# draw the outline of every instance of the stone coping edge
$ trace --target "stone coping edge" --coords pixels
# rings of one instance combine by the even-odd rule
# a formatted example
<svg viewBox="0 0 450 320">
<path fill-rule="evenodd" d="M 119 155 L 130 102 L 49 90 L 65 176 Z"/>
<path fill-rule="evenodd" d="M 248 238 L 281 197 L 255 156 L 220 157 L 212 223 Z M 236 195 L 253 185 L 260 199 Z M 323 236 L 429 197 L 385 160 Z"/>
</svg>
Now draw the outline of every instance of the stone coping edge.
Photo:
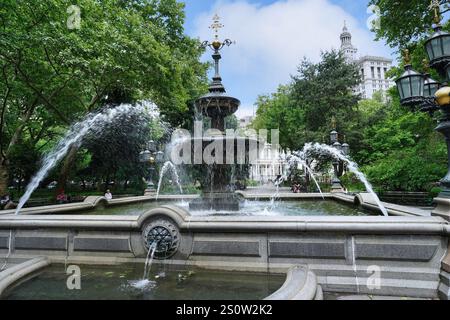
<svg viewBox="0 0 450 320">
<path fill-rule="evenodd" d="M 13 284 L 26 276 L 50 265 L 49 259 L 45 257 L 37 257 L 14 266 L 7 269 L 1 272 L 0 273 L 0 298 L 4 291 Z"/>
<path fill-rule="evenodd" d="M 297 265 L 290 268 L 287 273 L 286 280 L 280 289 L 264 299 L 265 300 L 323 300 L 323 295 L 322 290 L 318 284 L 316 275 L 306 266 Z"/>
<path fill-rule="evenodd" d="M 199 217 L 191 216 L 188 211 L 176 206 L 168 205 L 153 209 L 139 216 L 94 216 L 70 215 L 66 216 L 62 215 L 56 216 L 47 215 L 37 216 L 0 216 L 0 229 L 6 229 L 21 228 L 25 229 L 42 228 L 72 228 L 102 230 L 140 230 L 145 222 L 156 217 L 170 218 L 181 230 L 189 232 L 268 232 L 272 231 L 293 232 L 353 232 L 373 234 L 377 233 L 400 234 L 419 234 L 450 235 L 450 225 L 444 219 L 437 217 L 387 217 L 379 216 L 361 217 L 315 216 L 293 217 L 238 217 L 234 216 L 224 217 Z"/>
<path fill-rule="evenodd" d="M 22 209 L 21 215 L 60 214 L 91 210 L 102 205 L 108 207 L 153 201 L 157 200 L 155 195 L 120 198 L 109 200 L 101 196 L 89 196 L 83 201 L 85 202 L 27 208 Z M 367 209 L 379 213 L 380 211 L 375 201 L 370 194 L 364 193 L 353 194 L 343 193 L 324 193 L 322 198 L 340 201 L 352 204 L 358 204 Z M 395 216 L 430 216 L 431 212 L 419 209 L 382 202 L 389 214 Z M 293 193 L 280 193 L 277 197 L 283 200 L 321 200 L 322 196 L 318 193 L 295 194 Z M 273 197 L 273 194 L 259 194 L 242 191 L 238 191 L 235 193 L 248 200 L 255 199 L 269 199 Z M 190 200 L 200 197 L 197 195 L 162 195 L 157 198 L 162 201 L 179 200 Z M 16 212 L 13 210 L 2 210 L 0 215 L 10 215 Z"/>
</svg>

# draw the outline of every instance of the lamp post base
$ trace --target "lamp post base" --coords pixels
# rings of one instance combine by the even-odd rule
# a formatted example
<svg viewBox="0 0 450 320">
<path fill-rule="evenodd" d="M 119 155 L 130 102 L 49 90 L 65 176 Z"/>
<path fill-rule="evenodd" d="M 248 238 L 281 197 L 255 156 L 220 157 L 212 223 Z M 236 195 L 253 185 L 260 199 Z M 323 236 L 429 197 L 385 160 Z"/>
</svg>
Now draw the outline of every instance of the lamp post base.
<svg viewBox="0 0 450 320">
<path fill-rule="evenodd" d="M 155 195 L 157 191 L 155 188 L 155 186 L 151 179 L 147 184 L 147 188 L 145 189 L 144 194 L 145 196 L 150 195 Z"/>
<path fill-rule="evenodd" d="M 344 189 L 339 179 L 337 179 L 332 181 L 331 189 L 331 193 L 340 193 L 344 192 Z"/>
<path fill-rule="evenodd" d="M 450 244 L 447 251 L 447 254 L 443 259 L 441 263 L 440 283 L 438 289 L 438 295 L 441 300 L 450 300 Z"/>
<path fill-rule="evenodd" d="M 155 195 L 156 193 L 156 189 L 152 188 L 147 188 L 146 190 L 145 188 L 144 195 L 144 196 Z"/>
<path fill-rule="evenodd" d="M 440 181 L 440 185 L 443 190 L 434 201 L 438 206 L 432 211 L 432 215 L 441 217 L 450 222 L 450 114 L 449 109 L 450 105 L 443 108 L 444 116 L 435 130 L 443 134 L 446 140 L 447 147 L 448 165 L 448 171 L 445 177 Z"/>
<path fill-rule="evenodd" d="M 339 168 L 339 162 L 337 161 L 335 162 L 333 162 L 334 171 L 334 175 L 331 182 L 331 193 L 340 193 L 344 192 L 344 190 L 341 182 L 338 176 Z"/>
</svg>

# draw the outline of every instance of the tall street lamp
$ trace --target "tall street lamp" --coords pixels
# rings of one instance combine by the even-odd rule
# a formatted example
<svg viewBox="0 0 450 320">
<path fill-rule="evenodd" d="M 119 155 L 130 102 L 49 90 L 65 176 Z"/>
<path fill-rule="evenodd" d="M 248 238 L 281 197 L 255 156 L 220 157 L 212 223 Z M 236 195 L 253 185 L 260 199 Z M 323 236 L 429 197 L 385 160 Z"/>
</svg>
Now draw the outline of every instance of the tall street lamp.
<svg viewBox="0 0 450 320">
<path fill-rule="evenodd" d="M 344 167 L 344 163 L 338 159 L 334 158 L 332 164 L 333 164 L 334 172 L 333 177 L 331 183 L 331 192 L 343 192 L 344 190 L 341 182 L 339 178 L 342 175 Z M 345 137 L 343 145 L 339 141 L 339 134 L 336 130 L 336 121 L 334 116 L 332 120 L 332 125 L 333 129 L 330 133 L 330 141 L 332 146 L 336 149 L 342 152 L 343 154 L 348 155 L 350 146 L 345 142 Z"/>
<path fill-rule="evenodd" d="M 146 195 L 152 194 L 156 192 L 155 187 L 153 180 L 154 173 L 156 170 L 156 164 L 160 164 L 160 163 L 164 162 L 164 154 L 162 151 L 158 151 L 155 141 L 151 140 L 147 143 L 147 148 L 139 154 L 139 161 L 144 164 L 149 164 L 149 175 L 147 179 L 146 178 L 147 187 L 144 193 Z"/>
<path fill-rule="evenodd" d="M 408 50 L 404 50 L 405 71 L 401 77 L 396 80 L 397 87 L 400 95 L 400 101 L 402 105 L 408 106 L 413 108 L 418 107 L 420 111 L 432 113 L 439 110 L 443 113 L 436 130 L 443 134 L 446 140 L 448 151 L 448 173 L 440 182 L 443 191 L 434 200 L 437 206 L 432 212 L 433 215 L 442 217 L 450 221 L 450 88 L 446 83 L 440 84 L 436 81 L 432 79 L 428 73 L 422 74 L 417 72 L 412 69 L 411 60 Z M 434 11 L 434 34 L 425 43 L 425 48 L 430 62 L 430 66 L 437 71 L 444 78 L 448 81 L 450 80 L 450 34 L 442 30 L 440 12 L 438 3 L 433 3 L 432 7 Z"/>
</svg>

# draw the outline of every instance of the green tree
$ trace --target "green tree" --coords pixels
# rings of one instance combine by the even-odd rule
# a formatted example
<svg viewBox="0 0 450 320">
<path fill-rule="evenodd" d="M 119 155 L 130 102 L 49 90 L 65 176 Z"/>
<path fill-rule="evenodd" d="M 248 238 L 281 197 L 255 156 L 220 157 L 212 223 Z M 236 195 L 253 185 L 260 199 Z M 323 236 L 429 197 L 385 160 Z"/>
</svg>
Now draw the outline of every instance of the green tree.
<svg viewBox="0 0 450 320">
<path fill-rule="evenodd" d="M 294 150 L 301 149 L 306 142 L 316 142 L 323 143 L 328 142 L 328 138 L 331 127 L 331 118 L 336 117 L 340 132 L 347 132 L 349 140 L 353 139 L 350 130 L 350 123 L 356 119 L 356 113 L 359 97 L 353 94 L 353 88 L 359 84 L 361 80 L 358 69 L 356 65 L 347 63 L 343 55 L 338 51 L 322 52 L 322 59 L 317 64 L 304 59 L 298 70 L 298 74 L 293 77 L 292 83 L 286 86 L 281 86 L 274 95 L 258 97 L 256 118 L 253 124 L 254 128 L 280 129 L 280 143 L 283 148 Z"/>
<path fill-rule="evenodd" d="M 433 130 L 436 124 L 434 119 L 423 113 L 414 113 L 400 105 L 394 89 L 392 101 L 385 105 L 369 100 L 365 102 L 366 106 L 371 105 L 370 110 L 376 110 L 371 116 L 367 112 L 363 115 L 368 116 L 362 133 L 361 150 L 353 155 L 374 184 L 385 190 L 414 191 L 429 191 L 434 184 L 446 173 L 446 148 L 441 136 Z"/>
<path fill-rule="evenodd" d="M 80 0 L 76 3 L 81 9 L 81 29 L 68 30 L 67 21 L 69 15 L 66 10 L 73 3 L 67 0 L 29 1 L 4 0 L 0 9 L 0 106 L 0 195 L 6 192 L 11 154 L 19 142 L 32 139 L 35 148 L 53 138 L 53 133 L 58 132 L 86 113 L 99 108 L 108 99 L 118 100 L 123 98 L 130 102 L 148 98 L 159 105 L 162 116 L 175 125 L 182 124 L 185 119 L 183 113 L 189 112 L 189 103 L 204 90 L 206 77 L 206 65 L 198 62 L 202 51 L 197 40 L 187 37 L 183 32 L 184 13 L 183 5 L 174 0 L 131 1 L 115 0 L 96 1 L 92 0 Z"/>
<path fill-rule="evenodd" d="M 431 28 L 434 13 L 430 8 L 431 1 L 423 0 L 410 0 L 406 1 L 390 0 L 371 0 L 369 5 L 376 5 L 379 9 L 380 15 L 379 28 L 374 29 L 378 40 L 383 39 L 392 47 L 399 48 L 403 48 L 408 47 L 428 36 Z M 442 6 L 448 2 L 448 0 L 439 0 Z M 443 12 L 447 11 L 449 9 L 444 9 Z"/>
</svg>

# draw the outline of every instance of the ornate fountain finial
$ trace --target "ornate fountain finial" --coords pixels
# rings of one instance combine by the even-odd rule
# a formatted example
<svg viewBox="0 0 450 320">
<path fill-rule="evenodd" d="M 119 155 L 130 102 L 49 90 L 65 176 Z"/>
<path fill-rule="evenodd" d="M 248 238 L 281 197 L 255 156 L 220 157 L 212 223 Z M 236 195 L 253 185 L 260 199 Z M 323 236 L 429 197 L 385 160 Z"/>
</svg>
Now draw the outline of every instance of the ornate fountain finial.
<svg viewBox="0 0 450 320">
<path fill-rule="evenodd" d="M 230 46 L 230 45 L 235 43 L 236 42 L 229 40 L 231 39 L 225 39 L 223 42 L 219 40 L 219 30 L 223 28 L 225 26 L 220 22 L 220 18 L 216 13 L 213 18 L 213 23 L 208 27 L 214 31 L 214 39 L 212 42 L 206 41 L 203 42 L 201 46 L 205 48 L 208 47 L 215 51 L 217 53 L 225 46 Z"/>
<path fill-rule="evenodd" d="M 434 11 L 433 22 L 438 26 L 440 26 L 441 19 L 440 8 L 440 4 L 439 0 L 431 0 L 431 5 L 430 3 L 429 9 Z"/>
<path fill-rule="evenodd" d="M 213 18 L 213 23 L 209 28 L 214 30 L 215 36 L 215 40 L 219 41 L 219 35 L 218 35 L 220 28 L 221 30 L 224 26 L 224 25 L 220 23 L 220 18 L 216 13 L 215 16 Z"/>
<path fill-rule="evenodd" d="M 225 92 L 225 89 L 221 81 L 222 81 L 219 70 L 219 62 L 221 58 L 220 50 L 225 46 L 229 46 L 235 43 L 229 39 L 225 39 L 223 42 L 219 40 L 219 30 L 225 26 L 220 22 L 220 18 L 216 13 L 213 18 L 213 22 L 209 28 L 214 31 L 214 40 L 210 42 L 211 41 L 204 41 L 201 46 L 204 48 L 208 47 L 214 51 L 212 57 L 214 60 L 215 76 L 214 74 L 213 80 L 209 87 L 209 92 Z"/>
<path fill-rule="evenodd" d="M 405 65 L 410 65 L 411 63 L 411 58 L 410 54 L 409 49 L 404 49 L 403 52 L 403 57 Z"/>
</svg>

